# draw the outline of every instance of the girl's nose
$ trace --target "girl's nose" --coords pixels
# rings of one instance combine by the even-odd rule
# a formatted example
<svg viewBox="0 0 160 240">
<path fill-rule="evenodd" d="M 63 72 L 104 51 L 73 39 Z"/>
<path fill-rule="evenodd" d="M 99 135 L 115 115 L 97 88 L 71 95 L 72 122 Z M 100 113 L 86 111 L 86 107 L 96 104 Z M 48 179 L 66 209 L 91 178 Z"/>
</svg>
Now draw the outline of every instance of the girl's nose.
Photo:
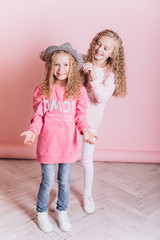
<svg viewBox="0 0 160 240">
<path fill-rule="evenodd" d="M 102 51 L 102 46 L 99 46 L 98 49 L 100 51 Z"/>
<path fill-rule="evenodd" d="M 62 65 L 59 65 L 59 70 L 60 70 L 64 67 Z"/>
</svg>

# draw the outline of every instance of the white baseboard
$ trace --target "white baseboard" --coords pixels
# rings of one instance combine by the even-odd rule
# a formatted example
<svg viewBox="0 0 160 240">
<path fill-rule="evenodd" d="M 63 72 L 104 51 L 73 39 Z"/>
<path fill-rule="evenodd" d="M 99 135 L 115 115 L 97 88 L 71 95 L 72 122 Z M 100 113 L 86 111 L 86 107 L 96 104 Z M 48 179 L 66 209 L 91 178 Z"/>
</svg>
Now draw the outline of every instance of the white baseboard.
<svg viewBox="0 0 160 240">
<path fill-rule="evenodd" d="M 129 162 L 146 163 L 160 163 L 160 150 L 159 152 L 153 151 L 144 151 L 126 150 L 112 150 L 96 149 L 95 153 L 94 154 L 94 160 L 97 161 L 117 162 Z"/>
<path fill-rule="evenodd" d="M 127 162 L 148 163 L 160 163 L 160 151 L 149 151 L 121 150 L 116 150 L 100 149 L 96 149 L 94 155 L 94 161 L 118 162 Z M 0 146 L 0 158 L 3 159 L 7 158 L 8 159 L 36 159 L 36 147 L 34 146 Z M 81 153 L 81 149 L 79 149 L 78 158 L 80 161 Z"/>
</svg>

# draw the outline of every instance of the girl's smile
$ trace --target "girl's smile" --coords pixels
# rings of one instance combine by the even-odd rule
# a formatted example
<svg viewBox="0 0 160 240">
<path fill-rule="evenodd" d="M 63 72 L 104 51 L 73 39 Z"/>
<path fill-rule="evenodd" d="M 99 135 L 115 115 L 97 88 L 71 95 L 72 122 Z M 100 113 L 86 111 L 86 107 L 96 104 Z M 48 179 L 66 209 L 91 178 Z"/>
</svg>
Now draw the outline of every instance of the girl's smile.
<svg viewBox="0 0 160 240">
<path fill-rule="evenodd" d="M 53 73 L 56 79 L 55 85 L 57 82 L 59 86 L 60 83 L 60 85 L 64 83 L 64 79 L 65 80 L 68 78 L 70 65 L 69 57 L 64 53 L 60 53 L 56 55 L 53 67 Z M 61 81 L 63 82 L 60 82 Z"/>
<path fill-rule="evenodd" d="M 61 77 L 65 75 L 65 73 L 57 73 L 57 76 Z"/>
<path fill-rule="evenodd" d="M 98 51 L 95 51 L 95 56 L 103 56 L 103 54 Z"/>
</svg>

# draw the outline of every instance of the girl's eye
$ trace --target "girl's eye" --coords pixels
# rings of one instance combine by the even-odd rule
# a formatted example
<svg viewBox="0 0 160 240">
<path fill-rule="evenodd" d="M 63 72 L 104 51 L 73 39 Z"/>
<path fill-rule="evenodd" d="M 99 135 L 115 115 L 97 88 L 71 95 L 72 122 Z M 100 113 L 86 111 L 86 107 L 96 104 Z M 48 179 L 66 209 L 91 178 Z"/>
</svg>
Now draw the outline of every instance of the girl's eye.
<svg viewBox="0 0 160 240">
<path fill-rule="evenodd" d="M 108 48 L 104 48 L 104 50 L 108 50 Z"/>
<path fill-rule="evenodd" d="M 65 64 L 66 68 L 68 65 L 69 64 Z"/>
<path fill-rule="evenodd" d="M 58 66 L 58 64 L 56 63 L 53 65 Z"/>
</svg>

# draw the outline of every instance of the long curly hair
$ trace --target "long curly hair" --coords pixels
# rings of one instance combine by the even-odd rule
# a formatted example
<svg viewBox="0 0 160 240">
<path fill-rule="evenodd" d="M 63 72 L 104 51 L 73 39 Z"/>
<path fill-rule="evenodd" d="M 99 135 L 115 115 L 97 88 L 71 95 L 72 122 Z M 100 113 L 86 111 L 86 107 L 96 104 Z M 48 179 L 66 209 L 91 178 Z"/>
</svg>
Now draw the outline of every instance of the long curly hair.
<svg viewBox="0 0 160 240">
<path fill-rule="evenodd" d="M 41 89 L 41 97 L 45 96 L 48 98 L 50 98 L 53 90 L 53 84 L 55 81 L 55 77 L 53 73 L 53 68 L 55 60 L 56 55 L 62 53 L 66 54 L 68 56 L 69 60 L 69 73 L 68 78 L 66 82 L 66 85 L 64 99 L 71 98 L 71 97 L 76 98 L 78 98 L 80 95 L 80 89 L 82 85 L 82 82 L 81 77 L 79 72 L 77 63 L 73 56 L 69 53 L 64 51 L 57 51 L 53 53 L 45 64 L 45 68 L 42 86 Z"/>
<path fill-rule="evenodd" d="M 106 61 L 106 65 L 108 65 L 110 69 L 115 75 L 115 86 L 116 84 L 115 90 L 113 94 L 113 96 L 118 97 L 118 96 L 123 97 L 127 95 L 127 90 L 126 79 L 125 70 L 124 53 L 124 49 L 122 44 L 122 40 L 120 38 L 117 33 L 111 30 L 110 30 L 107 29 L 102 31 L 97 34 L 96 35 L 91 42 L 89 47 L 88 52 L 86 56 L 84 56 L 84 62 L 92 62 L 93 64 L 95 53 L 95 47 L 97 42 L 100 37 L 105 36 L 110 37 L 110 38 L 115 40 L 115 46 L 112 55 L 112 57 L 109 57 Z"/>
</svg>

